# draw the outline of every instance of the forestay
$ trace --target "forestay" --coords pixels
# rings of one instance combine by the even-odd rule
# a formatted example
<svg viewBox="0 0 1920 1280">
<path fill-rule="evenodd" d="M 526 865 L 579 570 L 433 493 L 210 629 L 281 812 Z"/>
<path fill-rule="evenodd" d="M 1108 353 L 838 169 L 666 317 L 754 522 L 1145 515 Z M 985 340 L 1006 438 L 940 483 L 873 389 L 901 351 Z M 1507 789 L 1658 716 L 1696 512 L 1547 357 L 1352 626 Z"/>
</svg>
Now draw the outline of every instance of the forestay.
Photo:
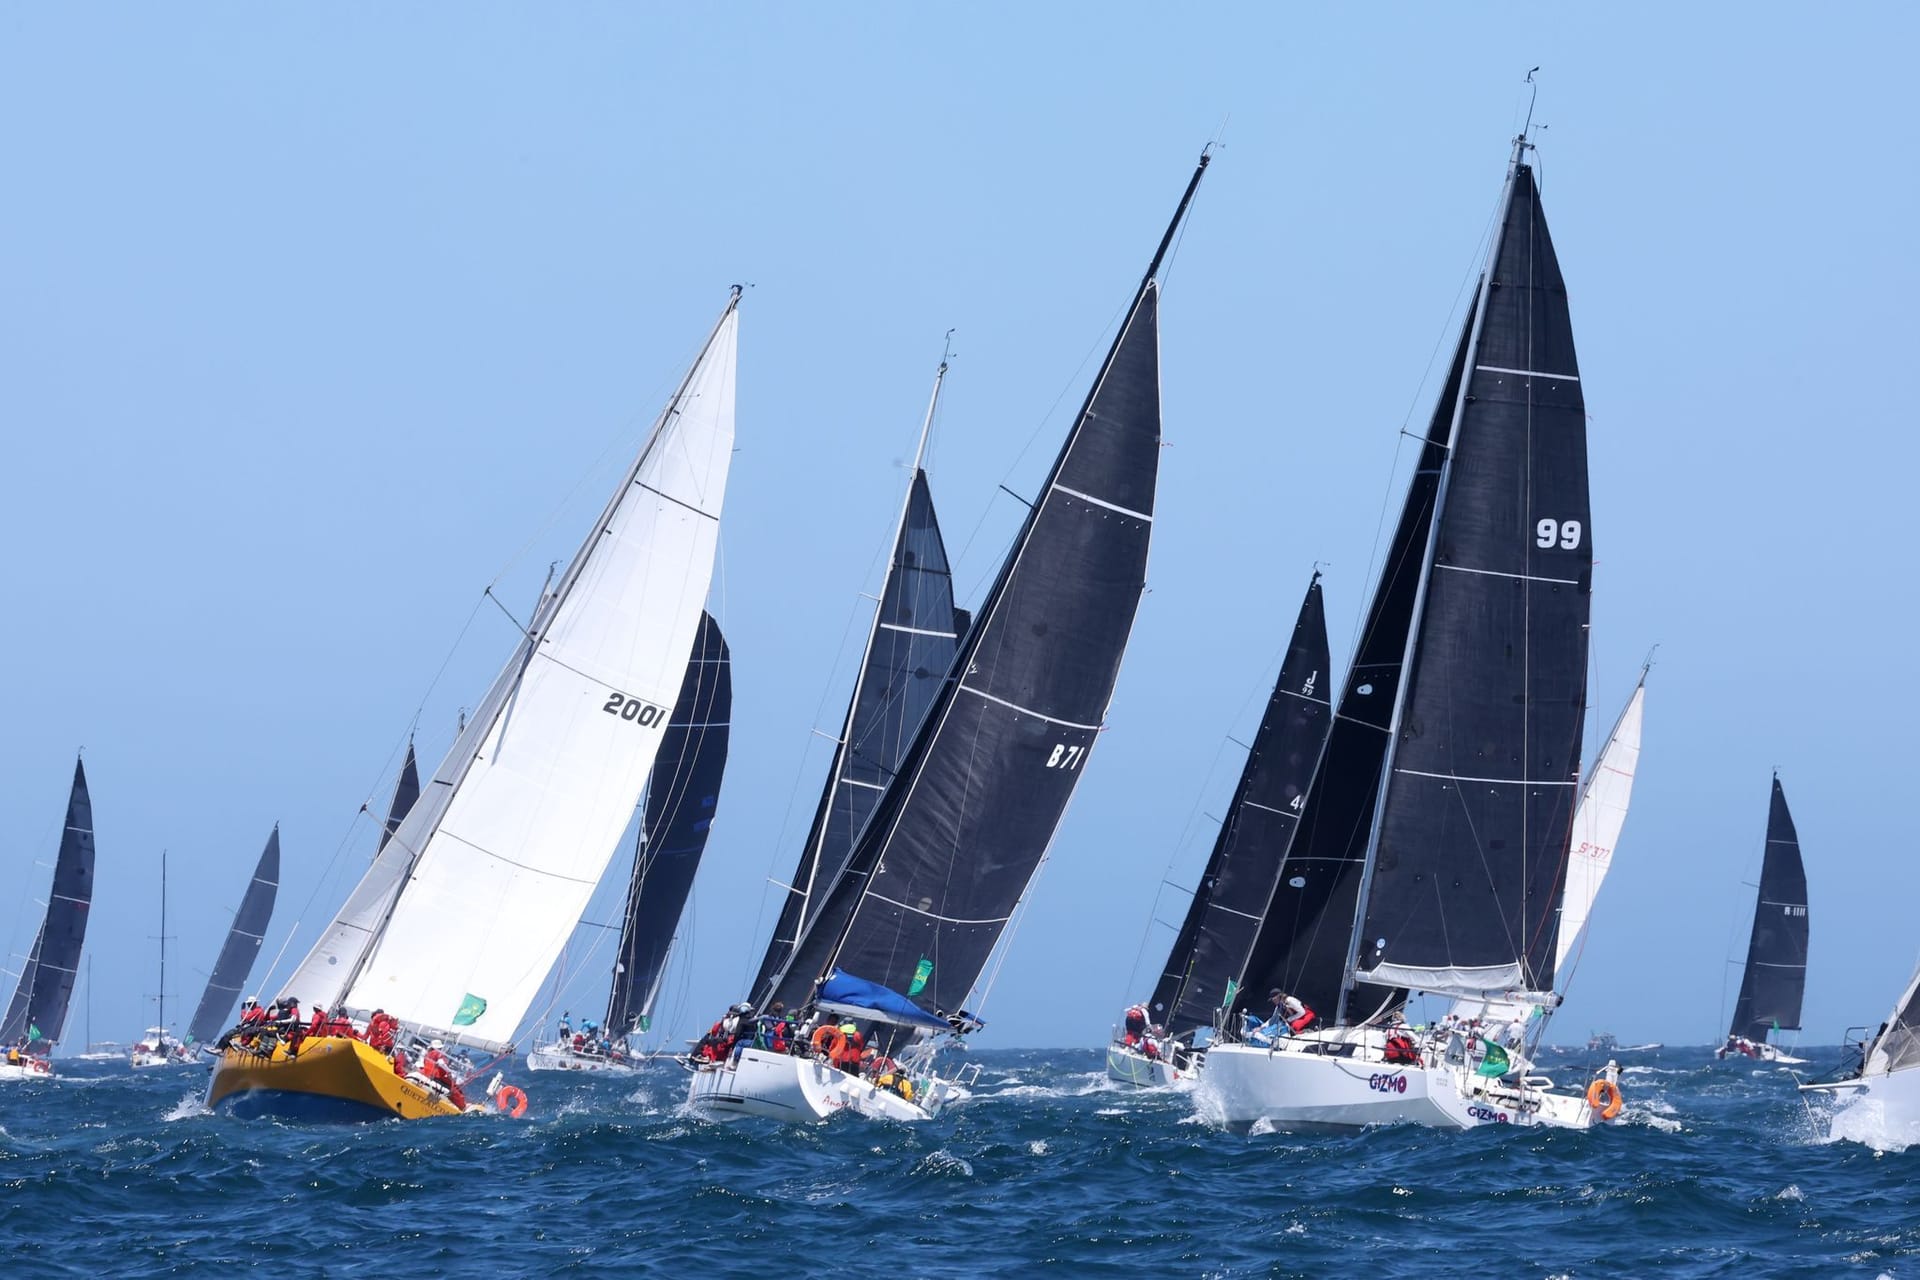
<svg viewBox="0 0 1920 1280">
<path fill-rule="evenodd" d="M 640 796 L 681 683 L 709 584 L 734 431 L 737 289 L 704 349 L 650 435 L 636 462 L 438 771 L 315 948 L 282 990 L 304 1001 L 364 1013 L 379 1007 L 407 1022 L 489 1049 L 505 1048 L 585 907 Z"/>
</svg>

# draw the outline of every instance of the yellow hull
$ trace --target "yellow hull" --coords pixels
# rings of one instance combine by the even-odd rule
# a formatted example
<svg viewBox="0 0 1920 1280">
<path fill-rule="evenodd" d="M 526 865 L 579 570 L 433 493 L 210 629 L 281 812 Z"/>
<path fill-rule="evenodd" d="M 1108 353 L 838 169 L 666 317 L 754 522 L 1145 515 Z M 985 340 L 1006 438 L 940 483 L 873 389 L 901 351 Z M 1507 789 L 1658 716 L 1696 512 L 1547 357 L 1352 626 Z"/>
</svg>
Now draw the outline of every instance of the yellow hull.
<svg viewBox="0 0 1920 1280">
<path fill-rule="evenodd" d="M 421 1085 L 396 1075 L 390 1059 L 357 1040 L 341 1037 L 305 1039 L 296 1057 L 288 1057 L 285 1044 L 277 1044 L 268 1058 L 234 1046 L 224 1051 L 213 1069 L 206 1100 L 209 1108 L 227 1106 L 237 1111 L 304 1118 L 371 1119 L 385 1116 L 412 1119 L 462 1114 L 449 1100 Z"/>
</svg>

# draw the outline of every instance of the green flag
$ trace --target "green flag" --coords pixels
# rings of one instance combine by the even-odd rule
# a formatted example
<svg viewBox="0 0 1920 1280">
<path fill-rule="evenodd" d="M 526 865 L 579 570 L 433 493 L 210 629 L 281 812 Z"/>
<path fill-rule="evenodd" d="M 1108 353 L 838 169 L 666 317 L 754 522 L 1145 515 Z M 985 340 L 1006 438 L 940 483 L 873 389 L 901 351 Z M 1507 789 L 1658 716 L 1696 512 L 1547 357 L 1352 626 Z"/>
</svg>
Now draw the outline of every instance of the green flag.
<svg viewBox="0 0 1920 1280">
<path fill-rule="evenodd" d="M 924 990 L 933 971 L 934 965 L 930 959 L 923 957 L 917 962 L 913 978 L 906 993 L 909 997 L 916 996 Z"/>
<path fill-rule="evenodd" d="M 1505 1075 L 1511 1067 L 1508 1052 L 1498 1044 L 1490 1041 L 1486 1043 L 1484 1059 L 1475 1073 L 1480 1076 L 1495 1078 Z"/>
<path fill-rule="evenodd" d="M 1776 1015 L 1771 1021 L 1771 1027 L 1772 1031 L 1777 1032 L 1781 1029 Z"/>
<path fill-rule="evenodd" d="M 650 1015 L 642 1014 L 637 1018 L 638 1026 L 638 1030 L 642 1033 L 650 1032 L 651 1022 Z"/>
<path fill-rule="evenodd" d="M 31 1043 L 42 1039 L 42 1033 L 36 1025 L 30 1024 L 28 1030 L 28 1042 Z"/>
<path fill-rule="evenodd" d="M 468 992 L 452 1020 L 452 1027 L 472 1026 L 484 1014 L 488 1006 L 486 1000 Z"/>
<path fill-rule="evenodd" d="M 1222 1002 L 1222 1008 L 1231 1008 L 1240 989 L 1240 985 L 1237 979 L 1228 979 Z"/>
</svg>

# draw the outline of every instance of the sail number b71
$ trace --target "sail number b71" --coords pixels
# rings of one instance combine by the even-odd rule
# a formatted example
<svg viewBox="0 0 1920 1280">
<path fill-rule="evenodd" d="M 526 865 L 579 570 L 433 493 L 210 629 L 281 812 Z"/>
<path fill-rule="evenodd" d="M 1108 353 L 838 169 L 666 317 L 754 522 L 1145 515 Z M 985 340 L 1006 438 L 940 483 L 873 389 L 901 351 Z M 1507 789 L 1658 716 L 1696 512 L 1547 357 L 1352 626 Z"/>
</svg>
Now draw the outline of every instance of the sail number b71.
<svg viewBox="0 0 1920 1280">
<path fill-rule="evenodd" d="M 664 720 L 666 713 L 663 708 L 639 698 L 613 692 L 608 695 L 603 711 L 629 721 L 633 721 L 643 726 L 651 726 Z"/>
</svg>

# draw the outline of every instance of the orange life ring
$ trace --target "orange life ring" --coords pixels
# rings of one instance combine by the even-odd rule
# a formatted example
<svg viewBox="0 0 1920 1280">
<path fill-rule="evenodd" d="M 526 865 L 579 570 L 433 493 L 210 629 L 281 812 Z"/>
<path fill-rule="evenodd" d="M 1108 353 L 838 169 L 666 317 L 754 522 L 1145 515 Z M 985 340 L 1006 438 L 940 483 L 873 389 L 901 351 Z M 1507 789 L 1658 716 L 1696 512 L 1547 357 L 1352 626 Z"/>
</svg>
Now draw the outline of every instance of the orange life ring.
<svg viewBox="0 0 1920 1280">
<path fill-rule="evenodd" d="M 1616 1084 L 1603 1078 L 1591 1082 L 1586 1094 L 1586 1100 L 1590 1108 L 1598 1113 L 1602 1120 L 1612 1120 L 1620 1114 L 1624 1105 L 1622 1092 Z"/>
<path fill-rule="evenodd" d="M 512 1085 L 504 1085 L 495 1092 L 494 1099 L 498 1109 L 514 1118 L 524 1117 L 528 1108 L 528 1097 L 524 1090 Z"/>
<path fill-rule="evenodd" d="M 829 1060 L 836 1061 L 843 1056 L 847 1043 L 846 1036 L 837 1025 L 825 1025 L 816 1030 L 811 1039 L 811 1046 L 816 1053 L 824 1052 Z"/>
</svg>

